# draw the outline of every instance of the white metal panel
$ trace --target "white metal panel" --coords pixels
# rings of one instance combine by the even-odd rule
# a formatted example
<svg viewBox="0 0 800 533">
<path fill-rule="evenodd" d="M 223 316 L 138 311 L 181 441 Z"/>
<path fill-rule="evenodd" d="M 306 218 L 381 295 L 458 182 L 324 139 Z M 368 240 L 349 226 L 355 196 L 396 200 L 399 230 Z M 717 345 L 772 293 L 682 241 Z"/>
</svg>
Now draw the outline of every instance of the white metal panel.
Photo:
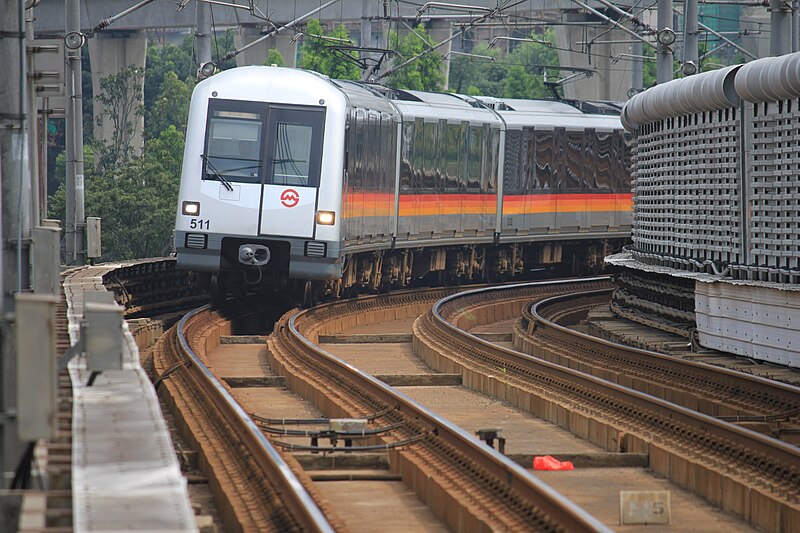
<svg viewBox="0 0 800 533">
<path fill-rule="evenodd" d="M 17 407 L 18 435 L 23 440 L 30 441 L 56 437 L 56 412 L 57 370 L 54 363 L 56 344 L 55 333 L 57 296 L 49 294 L 16 293 L 15 298 L 17 318 L 16 333 L 17 363 Z"/>
<path fill-rule="evenodd" d="M 700 344 L 706 347 L 800 368 L 800 292 L 780 290 L 775 288 L 717 283 L 695 282 L 695 310 Z"/>
<path fill-rule="evenodd" d="M 313 187 L 308 187 L 265 185 L 262 203 L 262 210 L 260 230 L 260 234 L 309 238 L 313 236 L 317 189 Z"/>
</svg>

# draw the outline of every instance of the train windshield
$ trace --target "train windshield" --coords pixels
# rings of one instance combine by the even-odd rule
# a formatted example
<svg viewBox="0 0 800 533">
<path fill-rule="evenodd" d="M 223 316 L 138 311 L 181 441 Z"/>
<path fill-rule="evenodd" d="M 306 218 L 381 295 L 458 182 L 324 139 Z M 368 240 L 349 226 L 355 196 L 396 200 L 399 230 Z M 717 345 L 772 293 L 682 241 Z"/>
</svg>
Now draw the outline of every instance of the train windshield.
<svg viewBox="0 0 800 533">
<path fill-rule="evenodd" d="M 261 113 L 221 110 L 213 110 L 209 118 L 207 146 L 205 157 L 205 175 L 207 179 L 218 179 L 222 181 L 257 183 L 261 182 L 262 160 L 262 140 L 263 122 Z"/>
<path fill-rule="evenodd" d="M 269 121 L 267 127 L 269 157 L 267 161 L 267 169 L 266 183 L 280 186 L 319 187 L 325 108 L 313 108 L 302 106 L 292 106 L 281 104 L 271 104 L 269 110 Z"/>
<path fill-rule="evenodd" d="M 305 124 L 294 124 L 286 122 L 278 121 L 274 156 L 273 183 L 277 185 L 288 185 L 307 186 L 309 182 L 313 127 Z"/>
</svg>

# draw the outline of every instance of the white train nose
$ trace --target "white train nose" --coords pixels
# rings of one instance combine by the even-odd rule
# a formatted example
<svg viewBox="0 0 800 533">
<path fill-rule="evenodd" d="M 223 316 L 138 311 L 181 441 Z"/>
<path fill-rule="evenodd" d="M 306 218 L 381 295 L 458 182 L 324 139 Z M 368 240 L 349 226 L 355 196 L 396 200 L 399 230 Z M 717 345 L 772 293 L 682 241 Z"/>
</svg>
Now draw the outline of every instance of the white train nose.
<svg viewBox="0 0 800 533">
<path fill-rule="evenodd" d="M 261 266 L 265 265 L 269 262 L 271 255 L 269 250 L 266 246 L 255 244 L 244 244 L 239 247 L 238 256 L 239 262 L 245 265 L 254 266 Z"/>
</svg>

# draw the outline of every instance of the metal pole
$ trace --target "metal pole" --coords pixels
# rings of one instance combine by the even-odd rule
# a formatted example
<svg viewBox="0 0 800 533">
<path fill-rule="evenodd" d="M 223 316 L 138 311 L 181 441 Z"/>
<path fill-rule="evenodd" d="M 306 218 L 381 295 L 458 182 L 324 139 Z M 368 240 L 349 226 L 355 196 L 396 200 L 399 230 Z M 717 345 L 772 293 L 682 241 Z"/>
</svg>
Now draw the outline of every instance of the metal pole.
<svg viewBox="0 0 800 533">
<path fill-rule="evenodd" d="M 631 54 L 634 56 L 632 61 L 631 96 L 634 92 L 638 92 L 644 89 L 643 74 L 643 45 L 641 41 L 636 40 L 631 45 Z"/>
<path fill-rule="evenodd" d="M 66 55 L 65 82 L 65 169 L 66 173 L 65 180 L 66 195 L 64 236 L 65 240 L 65 251 L 64 264 L 71 265 L 75 260 L 75 136 L 73 115 L 74 111 L 74 78 L 72 74 L 73 65 L 70 59 L 70 51 L 65 48 Z M 65 5 L 65 33 L 69 33 L 73 25 L 72 20 L 73 18 L 71 0 L 66 0 Z"/>
<path fill-rule="evenodd" d="M 671 49 L 668 44 L 663 44 L 659 38 L 657 46 L 657 83 L 664 83 L 673 79 L 673 54 Z M 672 0 L 658 0 L 657 7 L 657 24 L 660 35 L 665 29 L 670 28 L 672 21 Z"/>
<path fill-rule="evenodd" d="M 13 330 L 15 308 L 14 294 L 29 288 L 30 243 L 31 231 L 29 158 L 27 143 L 27 70 L 24 32 L 25 28 L 24 0 L 0 0 L 0 12 L 6 16 L 0 17 L 0 57 L 4 57 L 3 74 L 0 78 L 0 241 L 5 245 L 0 248 L 0 345 L 0 412 L 3 416 L 0 420 L 0 487 L 7 488 L 11 472 L 22 455 L 23 447 L 18 438 L 16 420 L 11 416 L 16 409 L 16 349 Z"/>
<path fill-rule="evenodd" d="M 683 56 L 684 70 L 684 74 L 689 75 L 696 73 L 697 71 L 690 73 L 690 67 L 686 67 L 691 63 L 699 70 L 698 32 L 698 9 L 697 0 L 685 0 L 684 19 L 684 52 Z"/>
<path fill-rule="evenodd" d="M 792 52 L 796 52 L 800 51 L 800 0 L 793 0 L 792 5 L 792 36 L 791 40 L 792 44 Z"/>
<path fill-rule="evenodd" d="M 770 0 L 770 21 L 771 25 L 770 30 L 770 56 L 779 56 L 789 53 L 791 49 L 791 19 L 785 4 L 783 0 Z"/>
<path fill-rule="evenodd" d="M 41 219 L 40 207 L 41 203 L 39 169 L 39 143 L 36 86 L 32 79 L 28 86 L 28 107 L 26 111 L 28 115 L 29 162 L 31 189 L 31 218 L 33 226 L 39 226 Z M 31 45 L 34 41 L 34 28 L 33 7 L 26 11 L 25 26 L 26 41 Z M 34 73 L 34 52 L 27 52 L 27 73 Z"/>
<path fill-rule="evenodd" d="M 67 49 L 68 70 L 67 83 L 67 118 L 66 122 L 67 166 L 67 195 L 66 264 L 84 264 L 86 255 L 85 245 L 84 180 L 83 131 L 82 90 L 82 70 L 81 47 L 73 50 Z M 66 34 L 80 33 L 80 0 L 67 0 L 65 6 Z"/>
<path fill-rule="evenodd" d="M 653 48 L 657 47 L 634 31 L 628 28 L 597 10 L 591 7 L 585 3 L 579 0 L 570 0 L 574 3 L 582 7 L 602 20 L 623 31 L 629 34 L 644 44 Z"/>
<path fill-rule="evenodd" d="M 74 121 L 75 141 L 75 224 L 76 262 L 80 265 L 86 264 L 85 228 L 86 227 L 85 214 L 84 179 L 84 151 L 83 128 L 82 66 L 81 49 L 75 51 L 71 60 L 74 64 L 72 71 L 74 78 L 74 100 L 75 112 L 73 116 Z M 78 31 L 80 31 L 80 0 L 71 0 L 74 4 Z"/>
<path fill-rule="evenodd" d="M 196 47 L 198 67 L 207 62 L 210 62 L 212 58 L 211 49 L 211 35 L 212 31 L 210 15 L 211 5 L 205 2 L 196 2 L 196 30 L 195 34 L 196 40 Z"/>
</svg>

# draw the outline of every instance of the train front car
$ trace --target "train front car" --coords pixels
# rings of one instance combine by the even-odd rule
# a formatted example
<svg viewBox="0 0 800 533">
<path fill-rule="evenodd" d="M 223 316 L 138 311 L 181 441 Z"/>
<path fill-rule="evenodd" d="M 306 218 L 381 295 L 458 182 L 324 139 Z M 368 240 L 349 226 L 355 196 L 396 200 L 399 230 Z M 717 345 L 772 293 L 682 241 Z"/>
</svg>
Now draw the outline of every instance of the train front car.
<svg viewBox="0 0 800 533">
<path fill-rule="evenodd" d="M 176 222 L 175 241 L 178 268 L 215 275 L 215 281 L 226 284 L 226 289 L 288 279 L 333 279 L 341 276 L 340 247 L 340 222 L 346 104 L 345 96 L 329 80 L 309 72 L 275 67 L 244 67 L 222 72 L 198 84 L 192 94 Z"/>
</svg>

